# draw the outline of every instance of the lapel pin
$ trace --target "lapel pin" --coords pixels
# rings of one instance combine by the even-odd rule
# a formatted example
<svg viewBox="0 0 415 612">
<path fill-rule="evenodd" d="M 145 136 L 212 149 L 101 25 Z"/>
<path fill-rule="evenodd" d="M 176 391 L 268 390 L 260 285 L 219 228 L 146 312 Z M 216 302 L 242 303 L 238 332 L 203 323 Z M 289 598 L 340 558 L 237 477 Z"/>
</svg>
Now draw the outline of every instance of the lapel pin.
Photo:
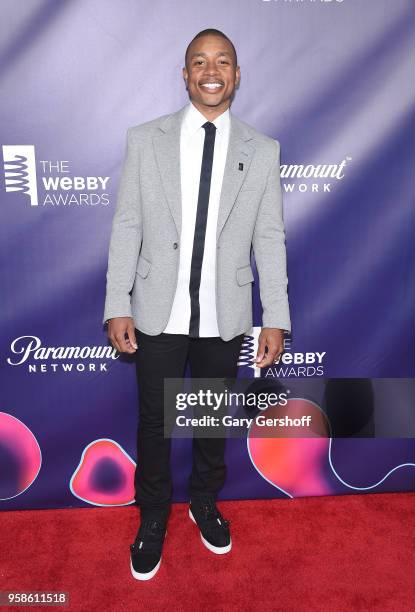
<svg viewBox="0 0 415 612">
<path fill-rule="evenodd" d="M 239 162 L 239 170 L 242 171 L 243 171 L 243 163 Z"/>
</svg>

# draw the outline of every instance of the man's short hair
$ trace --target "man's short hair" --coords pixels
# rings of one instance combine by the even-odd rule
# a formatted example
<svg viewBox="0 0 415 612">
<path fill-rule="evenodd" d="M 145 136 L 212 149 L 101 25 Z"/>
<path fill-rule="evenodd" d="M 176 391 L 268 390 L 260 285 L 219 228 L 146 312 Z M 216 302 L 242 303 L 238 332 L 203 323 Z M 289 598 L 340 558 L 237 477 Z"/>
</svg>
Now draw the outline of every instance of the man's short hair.
<svg viewBox="0 0 415 612">
<path fill-rule="evenodd" d="M 196 34 L 187 47 L 185 54 L 185 64 L 187 67 L 187 61 L 189 49 L 191 45 L 195 40 L 204 36 L 210 35 L 214 35 L 219 36 L 223 38 L 229 42 L 233 50 L 235 58 L 235 65 L 237 65 L 237 55 L 236 50 L 232 42 L 226 34 L 221 31 L 214 28 L 208 28 L 203 30 Z"/>
</svg>

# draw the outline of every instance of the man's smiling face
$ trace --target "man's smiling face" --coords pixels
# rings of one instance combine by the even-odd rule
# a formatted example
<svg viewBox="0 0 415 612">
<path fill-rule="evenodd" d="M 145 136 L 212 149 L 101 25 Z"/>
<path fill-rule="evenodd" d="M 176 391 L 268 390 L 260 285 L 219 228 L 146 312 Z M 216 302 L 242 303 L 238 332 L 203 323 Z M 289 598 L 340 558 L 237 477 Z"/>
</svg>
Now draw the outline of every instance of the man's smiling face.
<svg viewBox="0 0 415 612">
<path fill-rule="evenodd" d="M 226 110 L 230 105 L 234 91 L 240 79 L 240 69 L 236 64 L 236 58 L 231 44 L 225 38 L 215 35 L 206 35 L 194 40 L 189 47 L 186 64 L 183 70 L 183 77 L 186 83 L 190 99 L 197 109 L 211 120 Z"/>
</svg>

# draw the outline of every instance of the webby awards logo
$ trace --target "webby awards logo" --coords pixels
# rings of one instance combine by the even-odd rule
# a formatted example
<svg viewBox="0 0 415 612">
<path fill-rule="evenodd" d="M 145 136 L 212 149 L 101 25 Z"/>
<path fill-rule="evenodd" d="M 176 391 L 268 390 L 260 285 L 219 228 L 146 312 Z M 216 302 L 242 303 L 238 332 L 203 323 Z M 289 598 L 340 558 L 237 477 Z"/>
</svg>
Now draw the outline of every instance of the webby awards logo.
<svg viewBox="0 0 415 612">
<path fill-rule="evenodd" d="M 19 193 L 28 205 L 35 207 L 40 205 L 47 207 L 99 206 L 100 205 L 107 206 L 110 202 L 109 195 L 106 191 L 110 177 L 92 176 L 75 176 L 71 174 L 69 160 L 41 160 L 36 164 L 35 145 L 3 145 L 3 155 L 5 186 L 6 193 Z"/>
<path fill-rule="evenodd" d="M 3 145 L 4 174 L 5 176 L 5 188 L 6 192 L 18 192 L 25 195 L 31 206 L 38 206 L 37 182 L 36 175 L 35 150 L 34 145 Z"/>
<path fill-rule="evenodd" d="M 244 338 L 238 360 L 238 366 L 242 368 L 249 368 L 249 372 L 256 378 L 285 378 L 320 377 L 324 376 L 324 362 L 327 354 L 326 351 L 312 351 L 306 352 L 292 351 L 291 340 L 288 336 L 284 338 L 284 351 L 274 365 L 266 368 L 258 368 L 254 362 L 258 349 L 258 340 L 262 327 L 252 327 L 252 334 L 246 334 Z"/>
</svg>

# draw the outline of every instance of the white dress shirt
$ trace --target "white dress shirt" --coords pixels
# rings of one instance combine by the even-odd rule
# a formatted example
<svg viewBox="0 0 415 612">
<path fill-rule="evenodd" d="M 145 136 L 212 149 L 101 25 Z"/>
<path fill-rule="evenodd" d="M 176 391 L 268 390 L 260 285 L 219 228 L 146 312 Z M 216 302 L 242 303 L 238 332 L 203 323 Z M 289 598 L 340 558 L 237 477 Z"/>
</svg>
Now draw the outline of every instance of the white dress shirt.
<svg viewBox="0 0 415 612">
<path fill-rule="evenodd" d="M 205 130 L 201 127 L 208 119 L 190 102 L 185 112 L 181 126 L 180 145 L 181 186 L 182 198 L 182 224 L 180 240 L 180 257 L 177 287 L 169 320 L 164 330 L 165 333 L 184 334 L 188 335 L 189 331 L 191 308 L 189 288 L 194 235 Z M 204 250 L 199 293 L 200 313 L 200 322 L 199 337 L 220 336 L 218 327 L 216 311 L 216 232 L 220 197 L 229 139 L 230 121 L 229 108 L 211 122 L 216 125 L 214 152 Z"/>
</svg>

